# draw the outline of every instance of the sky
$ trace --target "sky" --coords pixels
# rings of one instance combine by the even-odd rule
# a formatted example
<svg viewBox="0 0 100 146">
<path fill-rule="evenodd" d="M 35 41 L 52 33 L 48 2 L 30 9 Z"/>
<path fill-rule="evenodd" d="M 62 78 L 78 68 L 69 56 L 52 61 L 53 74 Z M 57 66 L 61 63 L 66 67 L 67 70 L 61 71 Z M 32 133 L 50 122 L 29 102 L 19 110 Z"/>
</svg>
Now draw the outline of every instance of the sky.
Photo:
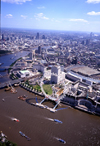
<svg viewBox="0 0 100 146">
<path fill-rule="evenodd" d="M 38 29 L 42 29 L 57 30 L 76 31 L 100 32 L 100 0 L 1 0 L 1 27 L 14 28 L 19 28 Z"/>
</svg>

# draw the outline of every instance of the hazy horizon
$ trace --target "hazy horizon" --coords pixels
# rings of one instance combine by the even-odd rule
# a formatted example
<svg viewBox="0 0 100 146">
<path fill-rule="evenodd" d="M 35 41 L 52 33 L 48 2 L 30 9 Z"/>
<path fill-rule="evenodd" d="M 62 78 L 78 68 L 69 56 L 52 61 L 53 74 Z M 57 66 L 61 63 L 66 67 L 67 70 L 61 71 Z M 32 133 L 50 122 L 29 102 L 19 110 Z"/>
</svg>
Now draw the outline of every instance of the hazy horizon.
<svg viewBox="0 0 100 146">
<path fill-rule="evenodd" d="M 30 0 L 1 0 L 1 27 L 14 28 L 32 29 L 55 30 L 68 31 L 95 32 L 100 32 L 100 0 L 66 0 L 54 0 L 49 1 L 45 0 L 36 0 L 38 1 Z"/>
<path fill-rule="evenodd" d="M 86 34 L 92 33 L 90 32 L 92 31 L 78 31 L 72 30 L 74 31 L 70 30 L 60 30 L 46 29 L 42 29 L 28 28 L 15 28 L 5 27 L 1 27 L 1 30 L 6 29 L 12 29 L 12 30 L 16 29 L 25 31 L 26 30 L 39 31 L 50 31 L 63 32 L 61 33 L 65 32 L 76 33 L 88 33 Z M 92 32 L 93 33 L 95 33 L 100 34 L 100 32 Z"/>
</svg>

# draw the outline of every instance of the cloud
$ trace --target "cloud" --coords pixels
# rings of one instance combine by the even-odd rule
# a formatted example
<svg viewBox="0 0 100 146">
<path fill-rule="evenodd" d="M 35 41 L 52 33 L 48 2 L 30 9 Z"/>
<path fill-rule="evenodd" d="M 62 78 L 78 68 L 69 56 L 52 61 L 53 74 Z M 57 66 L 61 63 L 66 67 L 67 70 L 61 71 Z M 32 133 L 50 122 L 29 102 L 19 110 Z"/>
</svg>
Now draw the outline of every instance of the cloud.
<svg viewBox="0 0 100 146">
<path fill-rule="evenodd" d="M 90 11 L 92 12 L 88 12 L 87 15 L 100 15 L 100 12 Z"/>
<path fill-rule="evenodd" d="M 28 16 L 22 15 L 20 16 L 24 19 L 28 18 L 26 17 Z"/>
<path fill-rule="evenodd" d="M 44 14 L 43 13 L 39 13 L 33 16 L 38 20 L 43 19 L 48 20 L 49 18 L 44 16 Z"/>
<path fill-rule="evenodd" d="M 100 0 L 88 0 L 85 2 L 90 3 L 94 3 L 92 4 L 100 3 Z"/>
<path fill-rule="evenodd" d="M 40 9 L 45 9 L 45 7 L 43 6 L 39 7 L 36 8 Z"/>
<path fill-rule="evenodd" d="M 32 1 L 30 0 L 0 0 L 3 2 L 12 3 L 21 4 L 26 2 L 27 1 Z"/>
<path fill-rule="evenodd" d="M 14 16 L 11 14 L 7 14 L 6 17 L 8 18 L 12 18 Z"/>
<path fill-rule="evenodd" d="M 62 21 L 56 20 L 55 21 L 55 22 L 60 23 Z"/>
<path fill-rule="evenodd" d="M 54 21 L 56 19 L 52 18 L 51 21 Z"/>
<path fill-rule="evenodd" d="M 81 22 L 89 22 L 87 20 L 81 19 L 70 19 L 69 21 Z"/>
</svg>

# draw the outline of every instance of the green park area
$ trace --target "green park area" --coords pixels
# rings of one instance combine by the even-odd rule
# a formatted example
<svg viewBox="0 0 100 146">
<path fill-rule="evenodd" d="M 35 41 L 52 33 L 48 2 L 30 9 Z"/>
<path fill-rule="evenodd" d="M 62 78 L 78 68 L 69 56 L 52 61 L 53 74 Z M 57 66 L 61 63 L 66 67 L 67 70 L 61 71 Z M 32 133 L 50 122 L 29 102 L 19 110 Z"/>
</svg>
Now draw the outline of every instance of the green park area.
<svg viewBox="0 0 100 146">
<path fill-rule="evenodd" d="M 35 91 L 40 92 L 41 92 L 41 88 L 38 84 L 37 82 L 36 85 L 31 85 L 28 79 L 27 81 L 26 79 L 25 84 L 28 86 L 26 87 L 32 88 L 32 91 L 34 88 Z M 44 83 L 43 88 L 46 94 L 51 95 L 52 93 L 52 89 L 50 85 L 49 84 L 45 84 Z"/>
<path fill-rule="evenodd" d="M 33 86 L 33 89 L 39 91 L 37 92 L 41 92 L 41 87 L 37 84 Z"/>
<path fill-rule="evenodd" d="M 46 84 L 45 85 L 44 83 L 43 88 L 46 94 L 51 95 L 52 93 L 52 89 L 50 85 Z"/>
<path fill-rule="evenodd" d="M 33 89 L 36 90 L 34 91 L 41 92 L 41 88 L 36 82 L 36 85 L 31 85 L 28 79 L 27 81 L 26 79 L 25 83 L 30 89 L 31 87 L 33 91 Z"/>
</svg>

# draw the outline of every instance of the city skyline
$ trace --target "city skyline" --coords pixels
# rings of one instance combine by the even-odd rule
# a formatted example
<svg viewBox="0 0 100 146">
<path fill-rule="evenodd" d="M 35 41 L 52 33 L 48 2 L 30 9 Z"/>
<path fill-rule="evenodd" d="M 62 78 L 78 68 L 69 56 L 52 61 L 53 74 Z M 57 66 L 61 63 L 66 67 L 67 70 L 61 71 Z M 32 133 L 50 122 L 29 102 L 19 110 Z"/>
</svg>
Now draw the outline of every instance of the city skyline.
<svg viewBox="0 0 100 146">
<path fill-rule="evenodd" d="M 36 1 L 32 0 L 1 0 L 1 27 L 15 28 L 19 28 L 38 29 L 43 29 L 56 30 L 75 31 L 81 31 L 96 32 L 100 32 L 100 0 L 84 0 L 78 1 L 80 0 L 71 0 L 65 1 L 67 0 L 62 0 L 56 1 L 58 0 L 52 1 L 53 0 L 49 1 L 43 0 L 42 2 L 39 0 Z"/>
</svg>

